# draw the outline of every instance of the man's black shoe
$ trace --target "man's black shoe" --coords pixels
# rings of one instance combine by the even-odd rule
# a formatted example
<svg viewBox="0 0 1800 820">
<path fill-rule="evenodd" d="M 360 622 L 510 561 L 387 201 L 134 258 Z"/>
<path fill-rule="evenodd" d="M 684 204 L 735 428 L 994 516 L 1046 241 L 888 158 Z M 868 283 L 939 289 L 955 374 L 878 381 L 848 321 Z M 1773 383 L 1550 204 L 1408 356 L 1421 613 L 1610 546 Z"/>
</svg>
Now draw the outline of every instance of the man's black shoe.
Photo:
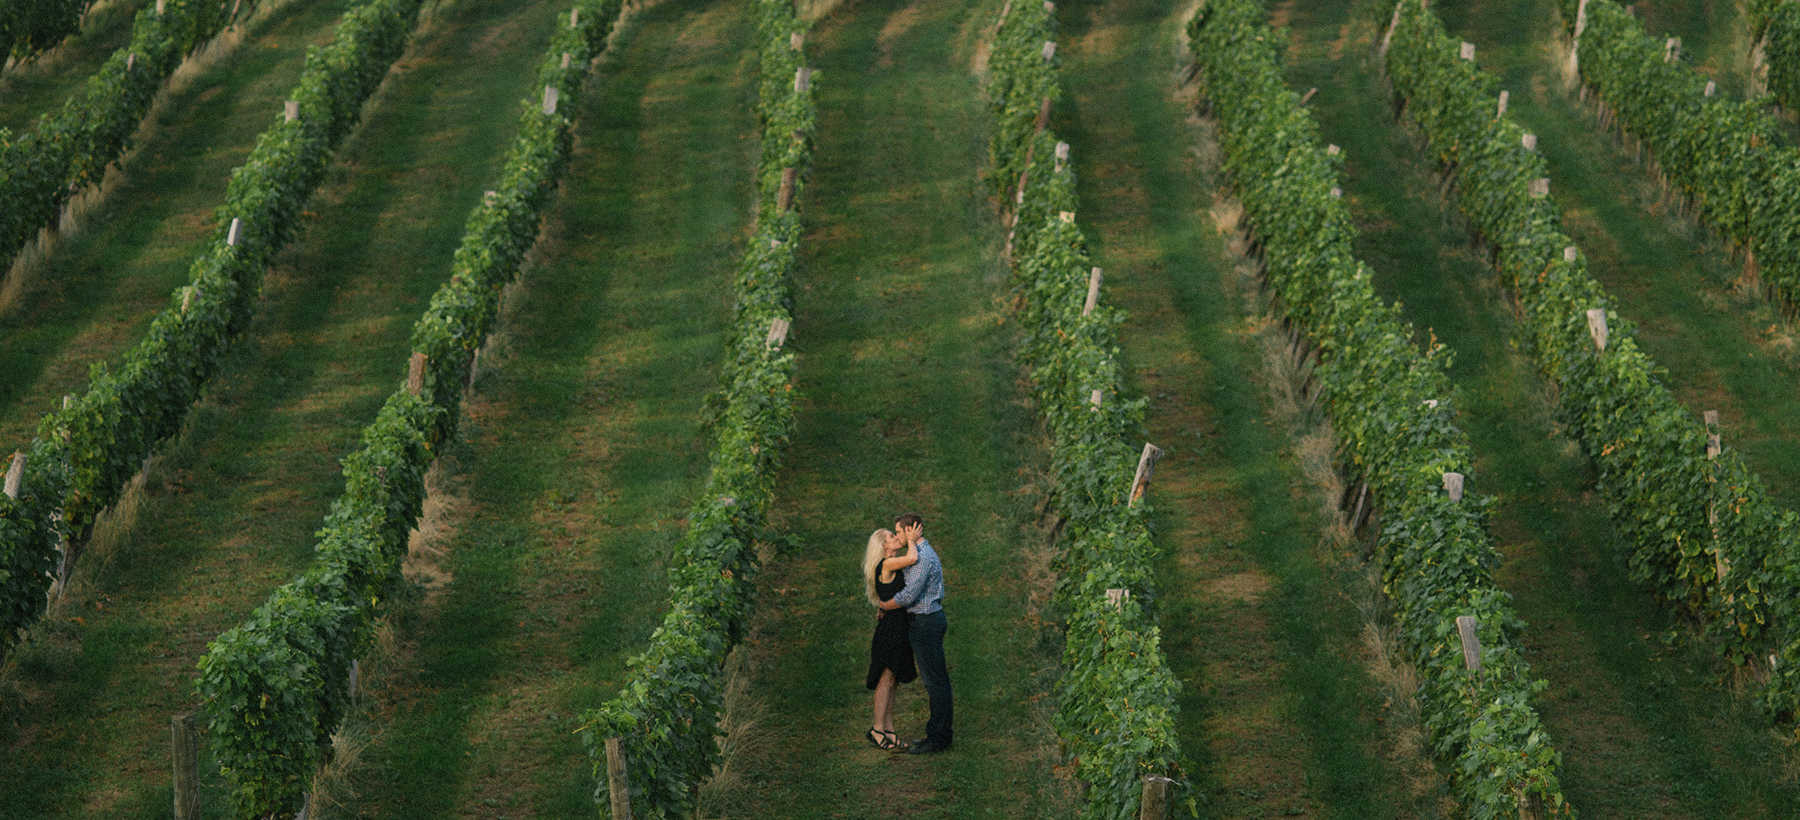
<svg viewBox="0 0 1800 820">
<path fill-rule="evenodd" d="M 908 754 L 930 754 L 939 752 L 948 748 L 948 746 L 936 743 L 928 739 L 921 739 L 912 744 L 908 750 Z"/>
</svg>

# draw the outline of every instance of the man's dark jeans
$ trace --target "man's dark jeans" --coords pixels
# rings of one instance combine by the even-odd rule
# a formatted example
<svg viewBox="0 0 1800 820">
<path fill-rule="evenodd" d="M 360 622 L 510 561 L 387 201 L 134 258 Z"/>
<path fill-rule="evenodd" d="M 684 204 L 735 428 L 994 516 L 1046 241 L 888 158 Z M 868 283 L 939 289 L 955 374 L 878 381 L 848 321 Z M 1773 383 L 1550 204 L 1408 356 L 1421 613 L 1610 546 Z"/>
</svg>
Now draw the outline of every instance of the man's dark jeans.
<svg viewBox="0 0 1800 820">
<path fill-rule="evenodd" d="M 945 657 L 944 641 L 947 630 L 947 618 L 941 609 L 934 613 L 912 616 L 909 636 L 921 680 L 928 694 L 930 715 L 927 726 L 927 740 L 937 746 L 948 747 L 952 742 L 953 698 Z"/>
</svg>

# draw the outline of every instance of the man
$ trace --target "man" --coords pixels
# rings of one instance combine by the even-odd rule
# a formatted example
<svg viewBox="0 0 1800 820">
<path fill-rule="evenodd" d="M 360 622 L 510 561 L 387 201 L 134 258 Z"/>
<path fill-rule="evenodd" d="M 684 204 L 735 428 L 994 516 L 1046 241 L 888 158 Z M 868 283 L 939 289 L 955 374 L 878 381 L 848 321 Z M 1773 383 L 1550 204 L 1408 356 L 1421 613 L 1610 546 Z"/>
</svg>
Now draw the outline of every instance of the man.
<svg viewBox="0 0 1800 820">
<path fill-rule="evenodd" d="M 952 743 L 953 697 L 945 660 L 944 645 L 947 623 L 941 604 L 944 592 L 942 564 L 930 543 L 922 537 L 922 517 L 909 511 L 896 520 L 894 531 L 910 546 L 915 546 L 918 558 L 917 564 L 906 572 L 907 585 L 891 599 L 880 604 L 883 609 L 905 609 L 912 614 L 909 636 L 921 680 L 928 694 L 930 714 L 926 737 L 913 742 L 906 750 L 912 754 L 930 754 L 948 749 Z"/>
</svg>

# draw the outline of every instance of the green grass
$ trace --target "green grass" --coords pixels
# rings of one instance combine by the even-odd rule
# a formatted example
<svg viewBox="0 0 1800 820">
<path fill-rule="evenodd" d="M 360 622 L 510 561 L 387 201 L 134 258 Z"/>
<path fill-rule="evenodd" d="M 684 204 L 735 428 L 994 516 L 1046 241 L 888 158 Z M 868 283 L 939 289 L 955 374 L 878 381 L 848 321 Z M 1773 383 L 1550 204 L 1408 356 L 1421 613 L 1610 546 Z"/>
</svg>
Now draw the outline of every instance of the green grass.
<svg viewBox="0 0 1800 820">
<path fill-rule="evenodd" d="M 193 416 L 184 437 L 153 465 L 141 507 L 122 532 L 90 548 L 77 572 L 79 590 L 21 657 L 8 688 L 24 701 L 7 707 L 10 730 L 0 765 L 0 802 L 35 816 L 161 817 L 168 805 L 166 744 L 168 715 L 192 708 L 193 665 L 210 639 L 245 616 L 272 588 L 312 561 L 313 534 L 341 486 L 337 463 L 403 375 L 411 325 L 446 272 L 463 223 L 516 130 L 516 102 L 531 91 L 531 73 L 561 9 L 553 5 L 466 1 L 431 11 L 398 71 L 365 111 L 365 128 L 347 142 L 312 207 L 317 218 L 270 274 L 258 318 Z M 299 28 L 269 43 L 291 49 L 329 34 L 330 16 L 316 29 Z M 193 154 L 209 150 L 202 133 L 226 133 L 231 117 L 218 115 L 212 125 L 196 119 Z M 147 234 L 187 229 L 179 211 L 163 211 L 163 220 L 142 219 Z M 199 98 L 225 97 L 231 84 L 217 81 L 194 86 Z M 264 124 L 280 106 L 277 95 L 250 116 Z M 223 811 L 223 798 L 209 791 L 209 811 Z"/>
<path fill-rule="evenodd" d="M 1477 451 L 1475 486 L 1500 497 L 1492 522 L 1506 559 L 1498 575 L 1528 625 L 1524 636 L 1529 660 L 1550 686 L 1537 702 L 1565 762 L 1563 786 L 1577 809 L 1593 817 L 1772 817 L 1792 815 L 1797 795 L 1782 774 L 1781 749 L 1759 717 L 1731 694 L 1729 670 L 1712 658 L 1705 644 L 1672 639 L 1689 634 L 1627 577 L 1620 543 L 1591 489 L 1590 468 L 1555 422 L 1553 393 L 1516 346 L 1511 302 L 1450 204 L 1437 197 L 1436 181 L 1417 143 L 1396 125 L 1367 47 L 1385 10 L 1364 2 L 1347 18 L 1340 9 L 1295 11 L 1294 85 L 1322 88 L 1313 105 L 1328 139 L 1344 146 L 1348 158 L 1345 191 L 1364 233 L 1356 250 L 1376 269 L 1381 292 L 1404 303 L 1409 320 L 1457 350 L 1452 375 L 1462 392 L 1461 419 Z M 1546 72 L 1546 4 L 1488 2 L 1445 10 L 1453 32 L 1512 32 L 1493 39 L 1471 36 L 1485 65 L 1496 65 L 1516 95 L 1511 108 L 1540 135 L 1540 147 L 1552 160 L 1552 190 L 1578 218 L 1617 227 L 1611 243 L 1578 236 L 1626 314 L 1644 322 L 1646 347 L 1695 379 L 1732 380 L 1693 364 L 1700 354 L 1680 350 L 1707 346 L 1694 327 L 1667 327 L 1682 286 L 1650 281 L 1692 274 L 1696 254 L 1630 195 L 1643 189 L 1625 170 L 1566 152 L 1584 130 L 1547 73 L 1516 74 L 1521 64 Z M 1363 23 L 1338 52 L 1331 46 L 1347 20 Z M 1615 274 L 1629 264 L 1639 265 L 1636 286 Z M 1678 397 L 1693 398 L 1678 369 L 1675 380 Z M 1659 306 L 1661 313 L 1643 317 L 1637 309 Z M 1742 336 L 1741 328 L 1714 331 Z"/>
<path fill-rule="evenodd" d="M 401 653 L 377 693 L 376 741 L 364 757 L 350 810 L 362 817 L 590 816 L 593 781 L 572 718 L 617 691 L 629 656 L 642 649 L 666 599 L 665 557 L 685 528 L 684 513 L 705 472 L 707 442 L 699 421 L 703 397 L 715 387 L 729 309 L 730 280 L 752 198 L 750 16 L 742 3 L 671 0 L 652 7 L 623 29 L 584 103 L 576 153 L 547 234 L 510 307 L 495 352 L 485 357 L 443 488 L 457 502 L 444 565 L 455 581 L 439 595 L 405 606 L 396 618 Z"/>
<path fill-rule="evenodd" d="M 1044 595 L 1045 533 L 1035 518 L 1044 455 L 1022 382 L 998 254 L 1002 235 L 977 173 L 986 153 L 986 111 L 969 68 L 980 23 L 975 2 L 905 3 L 878 0 L 844 6 L 809 38 L 819 110 L 817 157 L 803 208 L 806 224 L 792 345 L 800 351 L 798 427 L 777 488 L 773 522 L 790 539 L 766 566 L 747 660 L 749 710 L 762 714 L 752 751 L 739 757 L 738 786 L 723 799 L 731 817 L 1039 817 L 1071 813 L 1067 783 L 1059 778 L 1047 717 L 1057 645 L 1030 597 Z M 925 516 L 925 532 L 945 561 L 948 663 L 956 700 L 955 746 L 939 756 L 895 756 L 865 743 L 872 703 L 863 683 L 874 616 L 862 593 L 858 564 L 867 535 L 910 508 Z M 923 691 L 917 683 L 901 688 L 895 726 L 904 740 L 922 736 L 926 716 Z"/>
</svg>

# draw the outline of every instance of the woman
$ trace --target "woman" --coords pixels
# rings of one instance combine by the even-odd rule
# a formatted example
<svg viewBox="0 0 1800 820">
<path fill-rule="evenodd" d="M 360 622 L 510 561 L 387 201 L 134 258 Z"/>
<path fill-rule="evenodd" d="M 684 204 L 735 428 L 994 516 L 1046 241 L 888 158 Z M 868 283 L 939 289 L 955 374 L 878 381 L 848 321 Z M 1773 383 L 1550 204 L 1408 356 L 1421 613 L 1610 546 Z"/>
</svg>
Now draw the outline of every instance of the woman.
<svg viewBox="0 0 1800 820">
<path fill-rule="evenodd" d="M 880 602 L 892 599 L 905 585 L 903 570 L 919 561 L 917 551 L 887 529 L 879 529 L 871 535 L 866 546 L 863 567 L 865 594 L 871 605 L 877 607 L 877 623 L 871 646 L 871 660 L 865 686 L 874 691 L 874 724 L 866 735 L 870 743 L 880 748 L 892 750 L 901 747 L 892 728 L 892 704 L 896 684 L 912 682 L 917 674 L 908 633 L 910 615 L 903 610 L 882 611 L 879 607 Z"/>
</svg>

